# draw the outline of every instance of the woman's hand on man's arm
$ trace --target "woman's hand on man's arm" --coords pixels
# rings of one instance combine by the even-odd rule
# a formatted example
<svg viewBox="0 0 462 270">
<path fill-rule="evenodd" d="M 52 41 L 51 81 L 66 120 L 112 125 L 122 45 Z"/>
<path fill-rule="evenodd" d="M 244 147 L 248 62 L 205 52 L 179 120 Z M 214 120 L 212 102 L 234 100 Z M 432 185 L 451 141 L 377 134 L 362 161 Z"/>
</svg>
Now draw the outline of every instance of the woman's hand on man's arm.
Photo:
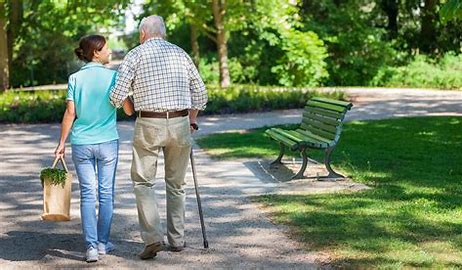
<svg viewBox="0 0 462 270">
<path fill-rule="evenodd" d="M 134 106 L 133 102 L 132 101 L 129 97 L 127 97 L 124 102 L 123 105 L 123 109 L 126 115 L 130 116 L 134 114 L 135 113 Z"/>
</svg>

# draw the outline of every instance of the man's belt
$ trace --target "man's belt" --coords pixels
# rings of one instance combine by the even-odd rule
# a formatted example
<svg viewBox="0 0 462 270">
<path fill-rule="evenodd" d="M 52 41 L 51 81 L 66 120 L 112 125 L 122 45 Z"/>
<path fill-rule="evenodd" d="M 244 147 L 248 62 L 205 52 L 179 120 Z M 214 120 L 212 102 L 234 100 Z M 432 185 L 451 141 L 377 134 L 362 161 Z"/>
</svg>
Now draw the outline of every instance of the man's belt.
<svg viewBox="0 0 462 270">
<path fill-rule="evenodd" d="M 186 108 L 185 110 L 168 112 L 158 112 L 144 111 L 140 111 L 138 112 L 138 116 L 142 118 L 167 118 L 165 119 L 171 118 L 187 116 L 188 115 L 188 111 Z"/>
</svg>

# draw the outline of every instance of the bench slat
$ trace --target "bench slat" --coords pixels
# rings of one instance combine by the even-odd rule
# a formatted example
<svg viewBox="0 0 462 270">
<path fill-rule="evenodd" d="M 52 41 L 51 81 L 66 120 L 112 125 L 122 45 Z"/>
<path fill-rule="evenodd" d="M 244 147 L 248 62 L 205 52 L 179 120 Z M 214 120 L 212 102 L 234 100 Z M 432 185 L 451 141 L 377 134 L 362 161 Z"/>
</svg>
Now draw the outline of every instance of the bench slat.
<svg viewBox="0 0 462 270">
<path fill-rule="evenodd" d="M 342 106 L 334 105 L 326 103 L 310 100 L 307 102 L 307 106 L 312 107 L 316 107 L 325 109 L 338 112 L 343 113 L 346 111 L 346 108 Z"/>
<path fill-rule="evenodd" d="M 291 150 L 295 150 L 297 148 L 298 144 L 299 143 L 295 142 L 275 131 L 278 128 L 274 128 L 267 130 L 265 133 L 271 137 L 272 138 L 280 142 L 281 142 L 290 147 Z"/>
<path fill-rule="evenodd" d="M 327 132 L 324 131 L 318 128 L 308 125 L 304 123 L 301 125 L 301 129 L 304 129 L 311 132 L 312 133 L 324 138 L 328 139 L 329 140 L 334 140 L 335 138 L 335 134 Z"/>
<path fill-rule="evenodd" d="M 350 110 L 352 106 L 352 103 L 338 100 L 335 100 L 323 98 L 316 97 L 311 99 L 312 100 L 335 105 L 344 107 L 348 110 Z"/>
<path fill-rule="evenodd" d="M 339 112 L 327 110 L 319 108 L 306 106 L 305 108 L 305 112 L 308 112 L 314 114 L 331 117 L 336 119 L 340 119 L 342 118 L 344 114 Z"/>
<path fill-rule="evenodd" d="M 300 144 L 305 145 L 308 143 L 310 146 L 314 146 L 320 148 L 325 148 L 328 146 L 328 142 L 324 141 L 321 141 L 317 139 L 312 136 L 309 136 L 306 134 L 301 133 L 296 130 L 294 130 L 290 133 L 297 137 L 303 140 Z"/>
<path fill-rule="evenodd" d="M 283 136 L 287 137 L 291 140 L 296 142 L 297 143 L 301 142 L 302 141 L 304 140 L 302 139 L 300 139 L 294 136 L 290 133 L 290 130 L 287 130 L 276 128 L 273 130 Z"/>
<path fill-rule="evenodd" d="M 303 121 L 303 123 L 319 128 L 325 131 L 330 133 L 335 134 L 337 130 L 337 127 L 331 126 L 333 125 L 328 125 L 318 121 L 313 120 L 309 118 L 304 118 Z"/>
<path fill-rule="evenodd" d="M 325 124 L 328 124 L 334 126 L 338 126 L 341 122 L 338 120 L 334 118 L 332 118 L 321 116 L 307 112 L 303 112 L 303 119 L 307 118 L 312 119 L 314 119 Z"/>
<path fill-rule="evenodd" d="M 302 129 L 297 129 L 296 131 L 299 133 L 311 138 L 314 140 L 320 141 L 325 143 L 329 145 L 330 146 L 333 142 L 334 141 L 323 137 L 316 134 L 313 134 L 311 131 Z"/>
</svg>

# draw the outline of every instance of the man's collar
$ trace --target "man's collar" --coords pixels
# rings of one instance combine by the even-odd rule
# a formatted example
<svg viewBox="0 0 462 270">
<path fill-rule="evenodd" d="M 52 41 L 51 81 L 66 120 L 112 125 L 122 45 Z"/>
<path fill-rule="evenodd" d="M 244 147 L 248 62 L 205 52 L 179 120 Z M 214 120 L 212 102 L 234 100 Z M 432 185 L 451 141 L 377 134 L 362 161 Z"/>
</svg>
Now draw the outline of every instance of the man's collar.
<svg viewBox="0 0 462 270">
<path fill-rule="evenodd" d="M 154 37 L 147 39 L 145 42 L 145 43 L 153 40 L 165 40 L 163 38 L 159 37 Z"/>
</svg>

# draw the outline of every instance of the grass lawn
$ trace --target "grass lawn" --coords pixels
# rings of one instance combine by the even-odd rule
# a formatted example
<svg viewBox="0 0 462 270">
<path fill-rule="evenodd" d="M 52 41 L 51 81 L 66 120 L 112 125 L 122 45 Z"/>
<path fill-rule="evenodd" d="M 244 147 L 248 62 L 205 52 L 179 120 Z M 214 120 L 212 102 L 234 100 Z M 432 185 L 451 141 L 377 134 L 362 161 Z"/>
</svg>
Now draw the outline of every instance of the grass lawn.
<svg viewBox="0 0 462 270">
<path fill-rule="evenodd" d="M 357 121 L 346 124 L 338 146 L 333 155 L 333 165 L 349 175 L 356 181 L 368 184 L 374 188 L 366 191 L 316 195 L 272 195 L 257 197 L 257 201 L 263 202 L 271 211 L 276 222 L 289 225 L 296 239 L 305 242 L 308 249 L 318 251 L 328 255 L 330 264 L 336 267 L 357 268 L 412 268 L 416 267 L 441 268 L 462 268 L 462 117 L 424 117 L 420 118 L 405 118 L 376 121 Z M 257 129 L 243 134 L 233 133 L 212 135 L 198 140 L 199 145 L 218 158 L 276 158 L 279 146 L 263 134 L 265 129 Z M 314 157 L 321 157 L 320 153 L 315 153 Z"/>
</svg>

